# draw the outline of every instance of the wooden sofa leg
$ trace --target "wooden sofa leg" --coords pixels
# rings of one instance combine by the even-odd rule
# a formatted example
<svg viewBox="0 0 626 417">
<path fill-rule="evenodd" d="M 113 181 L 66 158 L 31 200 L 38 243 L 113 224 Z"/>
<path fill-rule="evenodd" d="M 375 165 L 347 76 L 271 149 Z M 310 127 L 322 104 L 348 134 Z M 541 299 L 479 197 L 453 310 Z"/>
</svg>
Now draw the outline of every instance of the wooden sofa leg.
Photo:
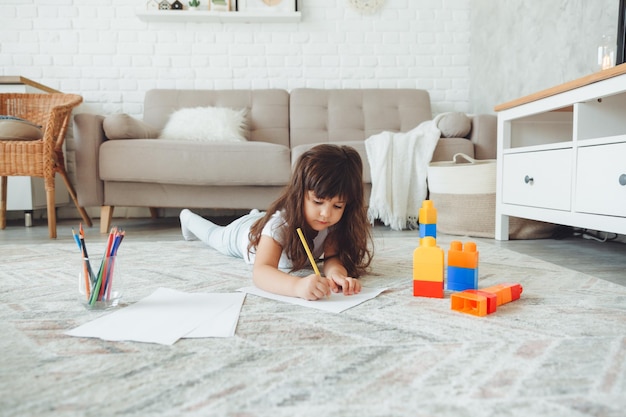
<svg viewBox="0 0 626 417">
<path fill-rule="evenodd" d="M 100 233 L 108 233 L 110 228 L 114 209 L 114 206 L 101 206 L 100 227 Z"/>
<path fill-rule="evenodd" d="M 150 207 L 149 210 L 150 210 L 150 214 L 152 219 L 156 219 L 159 218 L 158 208 L 152 207 Z"/>
<path fill-rule="evenodd" d="M 6 219 L 7 197 L 7 177 L 3 175 L 0 179 L 0 229 L 6 229 Z"/>
</svg>

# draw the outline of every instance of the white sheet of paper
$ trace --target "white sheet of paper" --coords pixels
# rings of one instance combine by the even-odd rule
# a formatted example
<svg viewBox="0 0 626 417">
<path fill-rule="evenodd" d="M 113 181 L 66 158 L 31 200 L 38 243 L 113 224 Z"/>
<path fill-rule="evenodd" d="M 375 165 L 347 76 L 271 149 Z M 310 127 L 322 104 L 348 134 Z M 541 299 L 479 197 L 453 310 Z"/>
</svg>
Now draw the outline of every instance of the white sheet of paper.
<svg viewBox="0 0 626 417">
<path fill-rule="evenodd" d="M 232 298 L 232 303 L 230 307 L 200 325 L 189 333 L 184 336 L 184 338 L 228 337 L 234 336 L 241 310 L 246 294 L 228 293 L 230 294 L 219 294 L 222 295 L 227 295 Z"/>
<path fill-rule="evenodd" d="M 374 298 L 388 288 L 381 288 L 377 289 L 371 288 L 366 288 L 362 287 L 360 294 L 346 296 L 341 293 L 331 293 L 331 297 L 313 301 L 308 301 L 300 298 L 284 296 L 270 293 L 253 286 L 250 287 L 244 287 L 237 290 L 243 292 L 275 300 L 334 313 L 339 313 L 373 298 Z"/>
<path fill-rule="evenodd" d="M 171 345 L 181 338 L 193 333 L 198 327 L 203 326 L 194 337 L 211 337 L 213 330 L 223 335 L 223 328 L 217 329 L 211 323 L 215 324 L 219 315 L 234 305 L 239 305 L 236 317 L 228 316 L 234 323 L 230 322 L 230 328 L 236 325 L 243 299 L 235 294 L 223 293 L 197 293 L 191 294 L 165 288 L 159 288 L 154 293 L 134 304 L 99 318 L 66 332 L 67 335 L 82 337 L 94 337 L 112 341 L 135 341 Z"/>
</svg>

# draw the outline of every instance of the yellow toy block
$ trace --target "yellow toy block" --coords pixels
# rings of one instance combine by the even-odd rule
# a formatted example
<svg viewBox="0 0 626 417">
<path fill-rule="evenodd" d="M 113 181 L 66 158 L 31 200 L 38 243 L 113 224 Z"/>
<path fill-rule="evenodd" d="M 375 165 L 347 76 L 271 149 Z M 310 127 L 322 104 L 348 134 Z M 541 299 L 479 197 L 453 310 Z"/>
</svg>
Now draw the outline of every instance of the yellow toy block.
<svg viewBox="0 0 626 417">
<path fill-rule="evenodd" d="M 420 246 L 415 249 L 413 255 L 413 279 L 420 281 L 443 282 L 444 278 L 444 251 L 436 245 L 436 240 L 432 237 L 428 236 L 420 239 Z"/>
<path fill-rule="evenodd" d="M 419 210 L 419 220 L 418 220 L 420 224 L 437 224 L 437 211 L 434 206 L 433 201 L 429 200 L 425 200 L 422 202 L 422 206 Z"/>
</svg>

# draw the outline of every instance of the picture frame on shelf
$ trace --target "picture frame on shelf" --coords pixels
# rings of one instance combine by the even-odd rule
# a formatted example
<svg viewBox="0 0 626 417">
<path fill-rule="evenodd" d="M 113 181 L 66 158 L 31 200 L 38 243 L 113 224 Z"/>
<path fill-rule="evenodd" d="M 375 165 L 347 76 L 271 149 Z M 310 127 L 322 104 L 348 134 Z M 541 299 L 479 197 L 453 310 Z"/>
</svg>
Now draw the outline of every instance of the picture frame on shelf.
<svg viewBox="0 0 626 417">
<path fill-rule="evenodd" d="M 231 0 L 209 0 L 209 10 L 212 11 L 230 11 Z"/>
<path fill-rule="evenodd" d="M 237 10 L 241 12 L 254 12 L 277 13 L 296 12 L 296 0 L 237 0 Z"/>
</svg>

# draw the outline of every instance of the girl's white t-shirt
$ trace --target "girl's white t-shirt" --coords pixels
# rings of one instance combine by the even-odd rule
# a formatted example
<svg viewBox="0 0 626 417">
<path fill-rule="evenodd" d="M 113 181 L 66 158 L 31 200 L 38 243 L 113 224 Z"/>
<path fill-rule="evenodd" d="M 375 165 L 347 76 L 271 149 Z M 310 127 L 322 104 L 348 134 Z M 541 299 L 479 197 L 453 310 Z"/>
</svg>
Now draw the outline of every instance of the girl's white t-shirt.
<svg viewBox="0 0 626 417">
<path fill-rule="evenodd" d="M 276 211 L 271 217 L 264 227 L 261 234 L 270 237 L 276 241 L 281 247 L 285 247 L 285 233 L 287 233 L 286 223 L 280 211 Z M 310 248 L 315 259 L 319 259 L 323 255 L 324 243 L 328 233 L 328 229 L 319 232 L 313 241 L 313 248 Z M 278 268 L 286 271 L 291 270 L 293 265 L 284 250 L 280 258 Z M 247 264 L 253 264 L 255 259 L 255 251 L 249 253 L 243 257 Z"/>
</svg>

